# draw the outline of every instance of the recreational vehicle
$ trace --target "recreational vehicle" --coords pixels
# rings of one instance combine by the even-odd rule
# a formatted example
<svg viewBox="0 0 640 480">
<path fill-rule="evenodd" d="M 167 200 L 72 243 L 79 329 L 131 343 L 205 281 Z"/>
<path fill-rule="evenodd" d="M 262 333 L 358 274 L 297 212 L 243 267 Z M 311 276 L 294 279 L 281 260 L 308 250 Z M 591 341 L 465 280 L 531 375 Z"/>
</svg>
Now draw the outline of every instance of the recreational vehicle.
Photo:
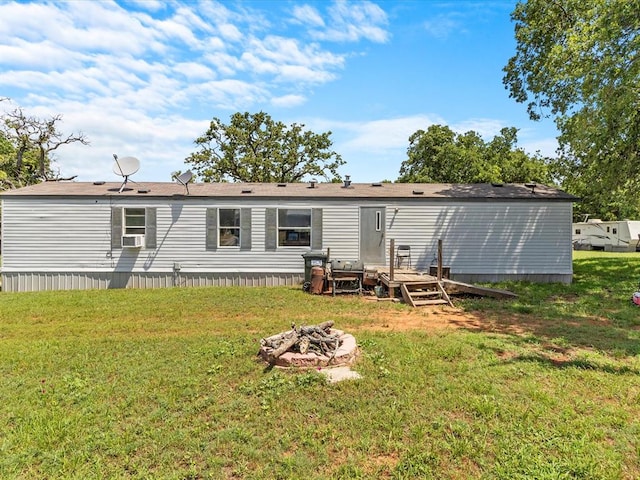
<svg viewBox="0 0 640 480">
<path fill-rule="evenodd" d="M 621 221 L 603 221 L 599 219 L 587 219 L 586 221 L 573 223 L 573 228 L 572 239 L 575 250 L 591 250 L 614 251 L 622 252 L 629 251 L 638 251 L 640 248 L 639 242 L 640 238 L 640 221 L 623 220 Z"/>
</svg>

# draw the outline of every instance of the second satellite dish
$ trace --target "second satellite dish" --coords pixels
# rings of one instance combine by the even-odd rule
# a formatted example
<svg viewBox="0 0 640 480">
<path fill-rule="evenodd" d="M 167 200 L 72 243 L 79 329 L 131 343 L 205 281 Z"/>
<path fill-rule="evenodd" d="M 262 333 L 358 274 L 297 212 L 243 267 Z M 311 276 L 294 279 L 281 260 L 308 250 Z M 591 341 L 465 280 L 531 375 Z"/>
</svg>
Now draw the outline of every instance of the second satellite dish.
<svg viewBox="0 0 640 480">
<path fill-rule="evenodd" d="M 188 171 L 183 173 L 178 176 L 174 177 L 177 182 L 185 187 L 187 195 L 189 194 L 188 183 L 192 180 L 193 176 L 193 174 L 190 170 Z"/>
<path fill-rule="evenodd" d="M 115 153 L 113 156 L 115 161 L 113 168 L 113 172 L 117 175 L 124 177 L 124 180 L 120 188 L 119 192 L 123 191 L 128 181 L 128 177 L 132 175 L 138 171 L 140 167 L 140 163 L 138 159 L 134 157 L 124 157 L 119 159 Z"/>
</svg>

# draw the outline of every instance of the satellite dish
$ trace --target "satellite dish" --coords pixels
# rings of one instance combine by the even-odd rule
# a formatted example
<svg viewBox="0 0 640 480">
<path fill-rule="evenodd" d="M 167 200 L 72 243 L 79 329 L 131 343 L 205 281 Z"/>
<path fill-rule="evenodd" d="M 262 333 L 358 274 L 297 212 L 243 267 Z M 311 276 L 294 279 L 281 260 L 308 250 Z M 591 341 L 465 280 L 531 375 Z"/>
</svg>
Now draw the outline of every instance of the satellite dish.
<svg viewBox="0 0 640 480">
<path fill-rule="evenodd" d="M 189 170 L 175 177 L 175 179 L 179 184 L 183 185 L 186 189 L 187 194 L 189 194 L 188 183 L 192 180 L 193 176 L 193 173 Z"/>
<path fill-rule="evenodd" d="M 140 163 L 138 159 L 134 157 L 124 157 L 119 159 L 117 155 L 113 154 L 114 159 L 113 172 L 117 175 L 124 177 L 124 179 L 119 191 L 120 194 L 124 189 L 128 181 L 128 177 L 132 175 L 138 171 L 140 167 Z"/>
</svg>

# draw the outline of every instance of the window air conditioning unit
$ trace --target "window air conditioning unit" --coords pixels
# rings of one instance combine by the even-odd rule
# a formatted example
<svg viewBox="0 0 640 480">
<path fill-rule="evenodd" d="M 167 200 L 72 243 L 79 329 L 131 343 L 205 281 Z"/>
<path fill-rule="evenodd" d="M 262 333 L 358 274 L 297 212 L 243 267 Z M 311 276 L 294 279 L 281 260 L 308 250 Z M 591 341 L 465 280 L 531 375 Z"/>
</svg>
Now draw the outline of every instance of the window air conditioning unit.
<svg viewBox="0 0 640 480">
<path fill-rule="evenodd" d="M 125 248 L 139 248 L 143 246 L 144 242 L 144 235 L 122 235 L 122 246 Z"/>
</svg>

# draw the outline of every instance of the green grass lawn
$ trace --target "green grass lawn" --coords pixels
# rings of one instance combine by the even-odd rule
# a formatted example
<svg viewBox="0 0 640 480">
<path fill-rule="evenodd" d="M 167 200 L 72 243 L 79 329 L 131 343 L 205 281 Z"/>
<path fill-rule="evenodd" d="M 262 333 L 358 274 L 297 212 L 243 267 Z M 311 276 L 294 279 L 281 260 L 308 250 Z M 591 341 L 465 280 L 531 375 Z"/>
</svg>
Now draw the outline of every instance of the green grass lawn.
<svg viewBox="0 0 640 480">
<path fill-rule="evenodd" d="M 629 301 L 640 280 L 640 255 L 577 252 L 573 285 L 500 284 L 520 294 L 517 300 L 455 299 L 455 304 L 483 321 L 467 329 L 383 331 L 384 317 L 410 311 L 406 305 L 369 302 L 348 296 L 334 297 L 309 296 L 297 288 L 212 288 L 15 293 L 0 293 L 0 479 L 176 478 L 335 479 L 363 478 L 640 479 L 640 310 Z M 355 334 L 363 354 L 354 367 L 364 378 L 329 385 L 317 371 L 291 372 L 265 368 L 256 358 L 260 338 L 288 329 L 291 322 L 311 324 L 334 319 L 337 327 Z"/>
</svg>

